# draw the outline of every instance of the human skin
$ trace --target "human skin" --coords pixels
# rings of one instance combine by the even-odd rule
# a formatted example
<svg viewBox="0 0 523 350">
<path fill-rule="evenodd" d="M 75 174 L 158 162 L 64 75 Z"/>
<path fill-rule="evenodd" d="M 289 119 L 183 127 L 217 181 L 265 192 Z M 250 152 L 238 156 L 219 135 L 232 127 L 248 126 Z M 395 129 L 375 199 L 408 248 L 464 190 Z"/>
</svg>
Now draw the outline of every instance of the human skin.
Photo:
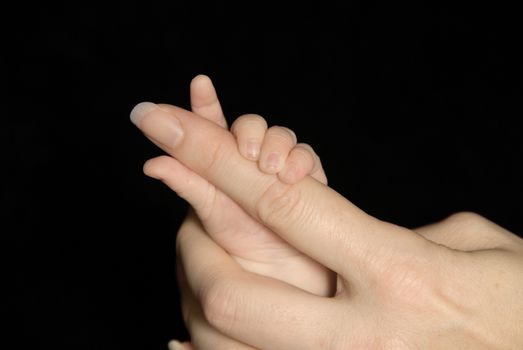
<svg viewBox="0 0 523 350">
<path fill-rule="evenodd" d="M 281 280 L 318 295 L 332 295 L 334 288 L 334 274 L 307 256 L 298 251 L 269 229 L 261 224 L 244 211 L 239 205 L 209 182 L 173 158 L 163 156 L 148 161 L 144 166 L 145 173 L 153 178 L 160 179 L 178 194 L 189 202 L 208 234 L 246 270 Z M 295 183 L 309 173 L 320 182 L 326 183 L 326 178 L 318 158 L 310 146 L 303 144 L 296 144 L 296 137 L 291 130 L 281 127 L 272 127 L 267 130 L 267 124 L 262 117 L 254 115 L 246 115 L 236 119 L 231 128 L 240 151 L 245 158 L 257 163 L 262 172 L 282 177 L 289 183 Z M 211 81 L 206 76 L 197 76 L 191 83 L 191 101 L 192 109 L 201 116 L 226 129 L 227 125 Z M 267 164 L 268 156 L 278 154 L 279 161 L 275 164 Z M 258 144 L 253 149 L 244 146 Z"/>
<path fill-rule="evenodd" d="M 171 157 L 162 156 L 148 161 L 143 168 L 146 174 L 162 181 L 182 197 L 188 201 L 208 234 L 246 270 L 278 279 L 318 295 L 333 295 L 336 276 L 330 271 L 289 245 L 277 235 L 251 217 L 230 198 L 207 181 Z M 230 129 L 238 144 L 238 150 L 245 158 L 257 163 L 260 170 L 267 174 L 276 174 L 280 180 L 290 184 L 297 182 L 308 175 L 326 185 L 327 180 L 318 157 L 309 145 L 297 142 L 296 135 L 288 128 L 276 126 L 267 128 L 267 123 L 262 117 L 250 114 L 242 116 L 235 120 Z M 221 127 L 228 128 L 215 89 L 207 76 L 197 76 L 191 83 L 191 107 L 194 112 Z M 271 164 L 270 160 L 278 160 Z"/>
<path fill-rule="evenodd" d="M 225 193 L 261 224 L 269 228 L 297 249 L 338 274 L 335 296 L 318 296 L 279 280 L 246 271 L 209 236 L 195 216 L 190 214 L 179 230 L 177 242 L 178 255 L 184 269 L 182 284 L 184 315 L 196 349 L 429 349 L 521 349 L 523 345 L 523 240 L 486 219 L 470 213 L 457 214 L 444 221 L 413 230 L 381 221 L 366 214 L 332 189 L 308 177 L 292 185 L 284 183 L 275 176 L 265 174 L 240 154 L 232 134 L 202 117 L 179 108 L 162 106 L 136 118 L 139 128 L 175 159 L 194 171 Z"/>
</svg>

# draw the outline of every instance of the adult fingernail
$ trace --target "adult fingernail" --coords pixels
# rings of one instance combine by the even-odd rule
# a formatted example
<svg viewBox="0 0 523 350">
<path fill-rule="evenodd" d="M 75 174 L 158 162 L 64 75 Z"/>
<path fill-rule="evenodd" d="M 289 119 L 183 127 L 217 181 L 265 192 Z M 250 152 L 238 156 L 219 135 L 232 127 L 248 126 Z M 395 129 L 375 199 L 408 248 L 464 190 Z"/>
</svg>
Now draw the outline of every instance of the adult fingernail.
<svg viewBox="0 0 523 350">
<path fill-rule="evenodd" d="M 172 148 L 178 144 L 182 138 L 183 134 L 183 130 L 180 121 L 171 113 L 157 106 L 156 104 L 148 102 L 142 102 L 134 107 L 130 116 L 132 122 L 146 134 L 149 138 L 162 145 L 168 148 Z M 149 116 L 145 121 L 144 120 L 144 116 Z"/>
<path fill-rule="evenodd" d="M 150 102 L 142 102 L 138 104 L 132 109 L 132 110 L 130 114 L 130 118 L 134 125 L 135 124 L 139 129 L 140 125 L 140 121 L 150 112 L 158 108 L 159 107 L 155 104 Z"/>
</svg>

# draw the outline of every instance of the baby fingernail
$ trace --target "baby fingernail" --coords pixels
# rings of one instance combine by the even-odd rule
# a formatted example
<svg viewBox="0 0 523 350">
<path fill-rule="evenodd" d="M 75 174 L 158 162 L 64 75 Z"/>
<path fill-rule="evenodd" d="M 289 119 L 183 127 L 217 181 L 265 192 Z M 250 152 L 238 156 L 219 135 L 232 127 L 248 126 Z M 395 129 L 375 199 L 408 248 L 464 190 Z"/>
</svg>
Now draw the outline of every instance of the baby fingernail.
<svg viewBox="0 0 523 350">
<path fill-rule="evenodd" d="M 257 159 L 260 151 L 260 143 L 259 143 L 255 141 L 247 141 L 245 148 L 247 157 L 250 159 L 255 160 Z"/>
<path fill-rule="evenodd" d="M 283 174 L 280 175 L 286 180 L 286 182 L 294 182 L 297 176 L 298 170 L 295 164 L 290 164 L 286 166 L 286 167 Z"/>
<path fill-rule="evenodd" d="M 269 154 L 266 160 L 266 169 L 269 171 L 274 172 L 279 170 L 280 157 L 279 156 L 277 153 L 273 153 Z"/>
</svg>

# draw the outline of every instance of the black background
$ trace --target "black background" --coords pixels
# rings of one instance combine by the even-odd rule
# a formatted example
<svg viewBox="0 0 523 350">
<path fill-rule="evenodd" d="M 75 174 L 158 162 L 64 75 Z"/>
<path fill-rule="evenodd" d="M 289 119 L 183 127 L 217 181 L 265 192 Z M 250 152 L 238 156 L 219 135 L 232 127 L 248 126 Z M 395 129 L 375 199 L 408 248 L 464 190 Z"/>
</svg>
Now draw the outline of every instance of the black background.
<svg viewBox="0 0 523 350">
<path fill-rule="evenodd" d="M 121 1 L 103 5 L 85 2 L 23 7 L 3 15 L 14 17 L 16 24 L 7 29 L 4 81 L 7 93 L 1 125 L 2 183 L 2 240 L 6 287 L 15 291 L 7 300 L 7 307 L 14 311 L 15 345 L 8 348 L 39 349 L 165 349 L 168 339 L 187 337 L 181 321 L 175 273 L 175 235 L 187 208 L 185 203 L 160 183 L 143 175 L 142 162 L 161 153 L 127 119 L 132 106 L 141 101 L 166 102 L 189 108 L 189 82 L 196 74 L 205 73 L 213 79 L 229 122 L 244 113 L 259 113 L 272 125 L 284 125 L 296 131 L 300 140 L 312 144 L 322 158 L 331 186 L 366 211 L 382 219 L 412 227 L 439 220 L 456 211 L 473 210 L 517 233 L 522 233 L 522 131 L 518 120 L 522 115 L 520 37 L 512 8 L 458 8 L 441 4 L 435 6 L 389 2 L 336 3 L 319 7 L 304 1 L 288 10 L 224 2 L 205 3 Z"/>
</svg>

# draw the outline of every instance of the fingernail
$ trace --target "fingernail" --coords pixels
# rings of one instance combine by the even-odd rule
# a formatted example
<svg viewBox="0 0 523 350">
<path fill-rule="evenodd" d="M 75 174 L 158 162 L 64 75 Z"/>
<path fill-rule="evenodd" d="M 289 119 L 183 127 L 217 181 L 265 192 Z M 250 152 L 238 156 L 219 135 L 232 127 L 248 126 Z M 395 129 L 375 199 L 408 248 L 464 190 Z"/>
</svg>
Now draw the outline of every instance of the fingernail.
<svg viewBox="0 0 523 350">
<path fill-rule="evenodd" d="M 258 157 L 260 150 L 261 144 L 255 141 L 248 141 L 246 145 L 246 154 L 249 159 L 256 160 Z"/>
<path fill-rule="evenodd" d="M 142 102 L 135 106 L 131 112 L 130 119 L 139 129 L 143 131 L 145 135 L 154 141 L 168 148 L 173 148 L 179 143 L 183 135 L 183 130 L 180 121 L 171 113 L 157 106 L 156 104 L 148 102 Z M 145 122 L 143 120 L 145 116 L 149 116 Z"/>
<path fill-rule="evenodd" d="M 169 340 L 168 346 L 169 350 L 183 350 L 182 344 L 176 340 L 171 340 L 170 342 Z"/>
<path fill-rule="evenodd" d="M 281 178 L 287 183 L 293 183 L 295 180 L 297 176 L 298 170 L 296 166 L 297 165 L 290 163 L 292 164 L 288 164 L 284 170 L 284 172 L 282 175 L 280 172 L 280 178 Z"/>
<path fill-rule="evenodd" d="M 276 153 L 270 153 L 266 160 L 266 169 L 269 171 L 274 172 L 279 170 L 279 166 L 280 158 L 278 154 Z"/>
<path fill-rule="evenodd" d="M 132 109 L 132 110 L 130 114 L 130 118 L 133 124 L 134 124 L 138 127 L 140 127 L 140 122 L 147 114 L 153 110 L 158 108 L 159 107 L 155 104 L 150 102 L 142 102 L 138 104 Z"/>
</svg>

